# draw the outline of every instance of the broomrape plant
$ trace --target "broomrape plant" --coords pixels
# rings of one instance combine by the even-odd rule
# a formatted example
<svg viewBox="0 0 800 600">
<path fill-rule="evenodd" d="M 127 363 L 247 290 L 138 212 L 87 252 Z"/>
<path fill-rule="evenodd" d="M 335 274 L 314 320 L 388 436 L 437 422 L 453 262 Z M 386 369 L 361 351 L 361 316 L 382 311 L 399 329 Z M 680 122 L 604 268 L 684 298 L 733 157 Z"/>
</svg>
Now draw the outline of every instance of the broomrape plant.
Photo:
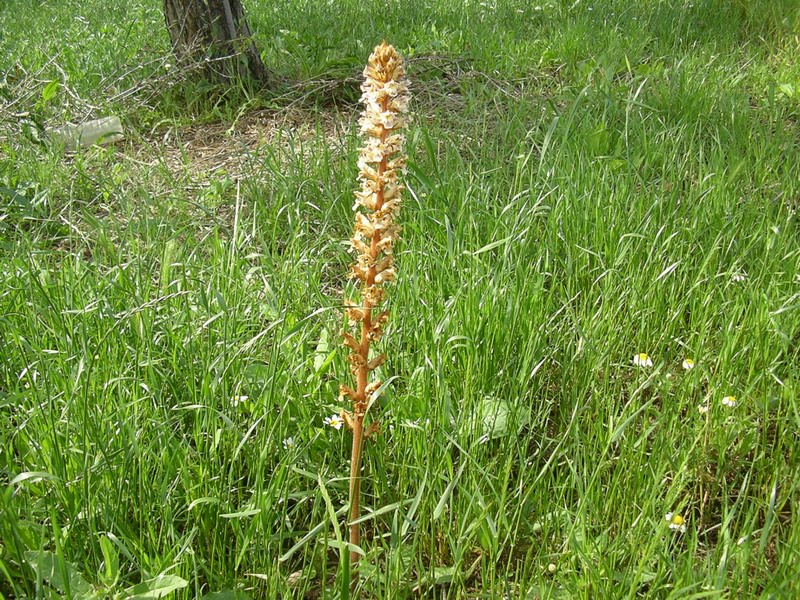
<svg viewBox="0 0 800 600">
<path fill-rule="evenodd" d="M 408 86 L 402 61 L 394 47 L 383 42 L 374 49 L 365 68 L 362 87 L 364 108 L 359 123 L 366 140 L 358 159 L 360 190 L 355 192 L 355 230 L 349 242 L 357 257 L 348 275 L 359 282 L 360 302 L 345 301 L 349 331 L 343 332 L 344 344 L 351 352 L 348 357 L 356 388 L 340 385 L 341 398 L 350 398 L 353 412 L 343 410 L 341 416 L 353 434 L 349 493 L 350 503 L 350 543 L 358 547 L 360 540 L 360 526 L 355 521 L 359 518 L 360 498 L 361 461 L 363 441 L 379 430 L 378 420 L 374 420 L 365 427 L 365 419 L 370 407 L 379 395 L 383 382 L 370 375 L 386 361 L 386 354 L 371 355 L 371 344 L 380 340 L 389 316 L 388 311 L 379 309 L 385 296 L 384 285 L 395 278 L 393 251 L 400 229 L 395 223 L 400 207 L 400 193 L 404 188 L 398 181 L 398 173 L 405 167 L 406 157 L 403 153 L 404 136 L 397 132 L 407 124 Z M 350 560 L 353 564 L 360 556 L 351 549 Z"/>
</svg>

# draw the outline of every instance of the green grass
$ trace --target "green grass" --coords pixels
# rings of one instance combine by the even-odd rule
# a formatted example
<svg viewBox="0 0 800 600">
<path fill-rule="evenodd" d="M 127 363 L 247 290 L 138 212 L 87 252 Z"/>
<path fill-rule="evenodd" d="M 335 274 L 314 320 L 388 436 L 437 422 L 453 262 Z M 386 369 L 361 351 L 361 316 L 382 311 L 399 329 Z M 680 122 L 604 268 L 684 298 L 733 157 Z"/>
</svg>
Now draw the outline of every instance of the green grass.
<svg viewBox="0 0 800 600">
<path fill-rule="evenodd" d="M 37 2 L 9 1 L 0 8 L 0 69 L 4 74 L 0 111 L 0 565 L 0 598 L 131 597 L 130 587 L 164 574 L 182 599 L 225 590 L 246 590 L 252 598 L 343 597 L 336 539 L 345 534 L 343 517 L 332 517 L 347 501 L 349 434 L 324 427 L 323 418 L 339 410 L 338 383 L 349 378 L 344 351 L 337 351 L 355 182 L 358 139 L 352 85 L 329 89 L 314 82 L 352 76 L 384 35 L 408 57 L 416 97 L 397 281 L 388 294 L 392 315 L 383 377 L 395 377 L 379 409 L 384 431 L 365 451 L 362 591 L 374 598 L 791 598 L 800 595 L 800 168 L 800 8 L 796 1 L 674 0 L 587 2 L 347 2 L 255 0 L 245 4 L 265 59 L 281 78 L 277 90 L 257 94 L 243 85 L 226 94 L 185 81 L 135 97 L 113 98 L 141 79 L 162 75 L 168 49 L 159 2 Z M 197 121 L 234 130 L 257 107 L 274 134 L 264 143 L 241 147 L 242 163 L 218 169 L 189 146 L 176 154 L 160 147 L 165 135 L 190 140 L 186 125 Z M 112 112 L 122 113 L 131 141 L 66 158 L 32 141 L 26 119 L 48 124 Z M 686 516 L 686 533 L 669 530 L 667 512 Z M 631 364 L 639 351 L 652 356 L 652 369 Z M 52 99 L 41 94 L 52 79 L 62 83 Z"/>
</svg>

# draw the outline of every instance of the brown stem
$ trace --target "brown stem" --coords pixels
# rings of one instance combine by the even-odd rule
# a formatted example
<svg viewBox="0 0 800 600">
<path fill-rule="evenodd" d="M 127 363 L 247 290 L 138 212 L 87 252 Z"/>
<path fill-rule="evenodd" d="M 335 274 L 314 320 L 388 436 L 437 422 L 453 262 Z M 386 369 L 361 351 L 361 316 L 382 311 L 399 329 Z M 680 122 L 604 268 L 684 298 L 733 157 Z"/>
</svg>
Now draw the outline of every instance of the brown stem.
<svg viewBox="0 0 800 600">
<path fill-rule="evenodd" d="M 350 531 L 349 540 L 352 545 L 358 546 L 360 543 L 360 525 L 352 522 L 358 519 L 360 511 L 360 483 L 361 455 L 363 435 L 363 418 L 355 417 L 353 424 L 353 438 L 351 462 L 350 483 Z M 350 556 L 350 561 L 351 565 L 358 561 L 359 555 L 357 552 L 351 551 Z"/>
</svg>

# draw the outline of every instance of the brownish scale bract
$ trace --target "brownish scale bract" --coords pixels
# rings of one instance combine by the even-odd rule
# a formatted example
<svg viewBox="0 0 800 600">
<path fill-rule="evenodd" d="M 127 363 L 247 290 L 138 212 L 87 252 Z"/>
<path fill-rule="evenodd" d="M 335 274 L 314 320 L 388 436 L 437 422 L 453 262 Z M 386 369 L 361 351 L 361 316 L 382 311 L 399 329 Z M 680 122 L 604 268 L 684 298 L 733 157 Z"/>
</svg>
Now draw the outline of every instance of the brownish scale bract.
<svg viewBox="0 0 800 600">
<path fill-rule="evenodd" d="M 351 399 L 352 412 L 344 411 L 342 416 L 353 432 L 350 484 L 350 544 L 360 545 L 360 526 L 352 524 L 359 516 L 361 453 L 364 438 L 378 430 L 377 420 L 364 429 L 364 421 L 370 405 L 375 401 L 383 382 L 371 378 L 371 373 L 387 360 L 385 354 L 371 356 L 371 344 L 378 341 L 388 320 L 388 312 L 379 310 L 385 295 L 384 286 L 395 278 L 393 248 L 400 232 L 395 220 L 399 212 L 403 188 L 397 177 L 406 165 L 403 149 L 406 138 L 399 132 L 407 124 L 408 86 L 402 61 L 394 47 L 383 42 L 375 48 L 364 71 L 364 81 L 361 87 L 364 107 L 359 123 L 366 140 L 358 159 L 360 190 L 355 193 L 355 228 L 350 244 L 357 256 L 349 276 L 359 282 L 360 301 L 347 302 L 347 318 L 354 331 L 344 332 L 344 344 L 350 351 L 349 364 L 356 381 L 354 389 L 344 384 L 340 388 L 342 396 Z M 351 551 L 351 562 L 355 562 L 360 555 Z"/>
</svg>

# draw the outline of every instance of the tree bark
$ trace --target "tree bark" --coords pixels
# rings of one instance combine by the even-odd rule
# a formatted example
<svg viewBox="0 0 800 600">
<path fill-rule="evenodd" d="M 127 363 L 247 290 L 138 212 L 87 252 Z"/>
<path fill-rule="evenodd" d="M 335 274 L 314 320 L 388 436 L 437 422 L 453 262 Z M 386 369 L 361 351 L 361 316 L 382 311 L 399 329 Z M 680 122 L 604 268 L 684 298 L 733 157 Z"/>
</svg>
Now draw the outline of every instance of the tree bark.
<svg viewBox="0 0 800 600">
<path fill-rule="evenodd" d="M 209 58 L 207 66 L 210 75 L 216 78 L 229 79 L 236 76 L 255 79 L 266 84 L 268 78 L 268 72 L 253 41 L 245 18 L 241 0 L 164 0 L 164 13 L 174 52 L 182 64 L 191 64 Z"/>
</svg>

